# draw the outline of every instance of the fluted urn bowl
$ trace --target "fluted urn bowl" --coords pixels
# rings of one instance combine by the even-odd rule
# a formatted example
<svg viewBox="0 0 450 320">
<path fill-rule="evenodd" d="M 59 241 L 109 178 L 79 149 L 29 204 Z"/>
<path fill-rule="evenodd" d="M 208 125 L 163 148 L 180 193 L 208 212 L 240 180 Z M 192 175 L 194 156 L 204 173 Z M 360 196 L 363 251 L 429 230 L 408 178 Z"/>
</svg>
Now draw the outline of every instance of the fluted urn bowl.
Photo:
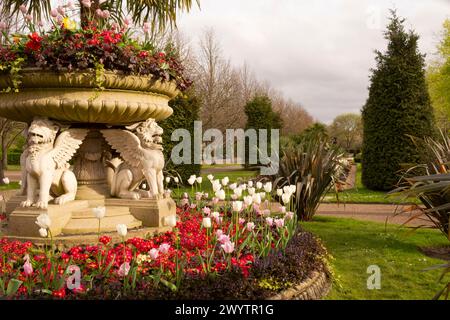
<svg viewBox="0 0 450 320">
<path fill-rule="evenodd" d="M 174 112 L 167 103 L 179 93 L 175 82 L 165 82 L 153 80 L 148 76 L 135 76 L 106 71 L 97 78 L 95 71 L 77 72 L 64 72 L 60 73 L 38 69 L 25 69 L 21 71 L 22 77 L 19 92 L 0 93 L 0 116 L 16 121 L 29 122 L 36 116 L 46 117 L 66 123 L 90 123 L 116 125 L 122 125 L 146 120 L 153 117 L 156 121 L 164 120 Z M 0 91 L 12 86 L 12 80 L 9 74 L 0 75 Z M 102 88 L 98 88 L 100 83 Z"/>
</svg>

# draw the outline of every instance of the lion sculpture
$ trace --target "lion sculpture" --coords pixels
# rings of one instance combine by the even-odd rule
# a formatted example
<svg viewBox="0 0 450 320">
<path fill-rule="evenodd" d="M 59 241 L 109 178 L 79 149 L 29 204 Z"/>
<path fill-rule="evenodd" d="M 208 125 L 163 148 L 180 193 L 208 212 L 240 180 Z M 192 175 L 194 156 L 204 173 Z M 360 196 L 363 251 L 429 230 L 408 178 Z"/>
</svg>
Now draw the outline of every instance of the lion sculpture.
<svg viewBox="0 0 450 320">
<path fill-rule="evenodd" d="M 111 146 L 115 150 L 120 153 L 121 159 L 116 158 L 111 160 L 108 164 L 113 173 L 108 175 L 109 177 L 110 191 L 112 196 L 127 199 L 154 198 L 158 198 L 162 196 L 164 192 L 163 181 L 163 170 L 165 162 L 163 154 L 162 139 L 163 129 L 158 125 L 154 119 L 149 120 L 125 127 L 128 130 L 118 129 L 106 129 L 101 131 L 106 140 Z M 148 182 L 149 191 L 137 190 L 144 180 Z"/>
<path fill-rule="evenodd" d="M 64 131 L 58 135 L 61 127 L 46 118 L 35 118 L 27 130 L 27 145 L 20 159 L 24 187 L 26 195 L 26 200 L 21 203 L 21 207 L 29 207 L 34 206 L 40 209 L 46 209 L 51 198 L 55 198 L 55 204 L 61 205 L 74 200 L 77 190 L 77 181 L 74 173 L 70 171 L 68 162 L 73 156 L 87 134 L 87 129 L 69 129 Z"/>
</svg>

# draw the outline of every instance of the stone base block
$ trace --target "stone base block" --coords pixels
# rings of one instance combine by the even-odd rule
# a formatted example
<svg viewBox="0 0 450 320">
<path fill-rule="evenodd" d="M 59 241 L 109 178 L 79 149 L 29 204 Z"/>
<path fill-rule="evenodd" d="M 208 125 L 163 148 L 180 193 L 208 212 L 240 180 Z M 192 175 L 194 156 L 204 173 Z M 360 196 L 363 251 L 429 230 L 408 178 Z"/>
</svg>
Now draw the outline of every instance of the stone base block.
<svg viewBox="0 0 450 320">
<path fill-rule="evenodd" d="M 49 205 L 48 209 L 44 210 L 31 207 L 32 208 L 24 208 L 18 207 L 8 216 L 8 223 L 7 234 L 28 237 L 39 237 L 39 228 L 36 223 L 36 219 L 40 214 L 47 213 L 49 216 L 52 222 L 50 230 L 53 236 L 57 236 L 67 224 L 70 220 L 72 211 L 88 208 L 89 205 L 87 201 L 81 200 L 70 202 L 64 205 Z"/>
<path fill-rule="evenodd" d="M 164 227 L 164 218 L 172 215 L 176 215 L 176 205 L 173 199 L 169 198 L 159 199 L 157 200 L 153 199 L 131 200 L 114 198 L 110 198 L 105 201 L 106 206 L 124 207 L 128 207 L 132 215 L 137 219 L 141 221 L 144 227 Z"/>
<path fill-rule="evenodd" d="M 176 215 L 176 203 L 170 198 L 160 199 L 128 200 L 115 198 L 84 200 L 76 200 L 63 205 L 49 204 L 48 209 L 42 210 L 34 208 L 23 208 L 19 205 L 26 197 L 18 195 L 9 200 L 6 206 L 8 218 L 6 225 L 1 232 L 9 238 L 41 244 L 45 243 L 49 240 L 39 237 L 39 228 L 35 223 L 38 216 L 43 213 L 47 213 L 52 221 L 51 231 L 55 242 L 62 245 L 83 244 L 95 244 L 98 240 L 99 220 L 93 216 L 92 208 L 98 206 L 106 206 L 106 215 L 100 222 L 100 231 L 101 235 L 108 234 L 118 241 L 116 229 L 117 224 L 126 224 L 130 233 L 128 237 L 137 236 L 144 236 L 150 233 L 158 233 L 172 230 L 164 224 L 165 217 Z"/>
</svg>

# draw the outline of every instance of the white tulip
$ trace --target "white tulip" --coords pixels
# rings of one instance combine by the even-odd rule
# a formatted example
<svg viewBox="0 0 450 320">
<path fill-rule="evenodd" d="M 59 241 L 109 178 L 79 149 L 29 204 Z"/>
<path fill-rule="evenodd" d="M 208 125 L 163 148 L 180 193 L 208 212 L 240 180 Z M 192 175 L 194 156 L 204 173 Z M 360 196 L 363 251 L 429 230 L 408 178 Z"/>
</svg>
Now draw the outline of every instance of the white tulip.
<svg viewBox="0 0 450 320">
<path fill-rule="evenodd" d="M 243 190 L 247 190 L 247 184 L 243 183 L 245 184 L 240 185 L 240 188 Z"/>
<path fill-rule="evenodd" d="M 225 200 L 226 195 L 224 190 L 221 189 L 221 190 L 216 191 L 215 196 L 220 200 Z"/>
<path fill-rule="evenodd" d="M 264 186 L 264 191 L 268 193 L 272 192 L 272 184 L 271 182 L 267 182 Z"/>
<path fill-rule="evenodd" d="M 197 180 L 197 183 L 201 184 L 203 180 L 202 181 L 202 177 L 197 177 L 196 182 Z"/>
<path fill-rule="evenodd" d="M 10 181 L 8 177 L 4 177 L 6 178 L 3 178 L 3 183 L 7 185 L 11 182 Z"/>
<path fill-rule="evenodd" d="M 46 238 L 48 235 L 47 229 L 43 228 L 40 228 L 39 231 L 40 236 L 44 238 Z"/>
<path fill-rule="evenodd" d="M 260 183 L 259 180 L 256 184 L 256 189 L 262 189 L 263 185 L 261 181 Z"/>
<path fill-rule="evenodd" d="M 51 225 L 51 223 L 52 223 L 50 218 L 48 214 L 41 214 L 37 217 L 36 222 L 36 223 L 40 228 L 49 229 Z"/>
<path fill-rule="evenodd" d="M 190 185 L 193 185 L 196 181 L 196 177 L 194 176 L 192 176 L 187 180 Z"/>
<path fill-rule="evenodd" d="M 248 186 L 249 188 L 253 187 L 253 181 L 248 181 Z"/>
<path fill-rule="evenodd" d="M 221 181 L 223 186 L 227 186 L 229 182 L 229 178 L 227 177 L 226 177 L 221 180 L 223 181 Z"/>
<path fill-rule="evenodd" d="M 277 189 L 276 193 L 277 195 L 277 196 L 281 197 L 283 194 L 283 189 Z"/>
<path fill-rule="evenodd" d="M 219 180 L 216 180 L 212 181 L 212 183 L 213 191 L 215 192 L 219 191 L 222 187 L 222 186 Z"/>
<path fill-rule="evenodd" d="M 178 177 L 174 177 L 174 182 L 178 184 L 179 182 L 179 178 Z"/>
<path fill-rule="evenodd" d="M 211 222 L 211 218 L 207 217 L 205 217 L 204 219 L 203 217 L 202 224 L 203 228 L 211 228 L 212 224 Z"/>
<path fill-rule="evenodd" d="M 235 183 L 231 184 L 230 183 L 229 187 L 231 190 L 235 190 L 237 188 L 237 184 Z"/>
<path fill-rule="evenodd" d="M 234 193 L 237 197 L 241 197 L 242 195 L 243 190 L 239 187 L 234 189 Z"/>
<path fill-rule="evenodd" d="M 282 196 L 282 200 L 284 204 L 288 204 L 290 201 L 290 197 L 292 196 L 288 193 L 284 193 Z"/>
<path fill-rule="evenodd" d="M 248 206 L 252 205 L 253 201 L 253 197 L 251 196 L 245 196 L 244 199 L 244 203 L 247 207 Z"/>
<path fill-rule="evenodd" d="M 261 204 L 261 196 L 258 192 L 258 194 L 254 194 L 252 197 L 253 201 L 253 203 L 259 204 L 257 205 Z"/>
<path fill-rule="evenodd" d="M 235 201 L 233 202 L 232 203 L 232 208 L 234 212 L 240 212 L 242 210 L 243 206 L 243 202 L 241 201 Z"/>
<path fill-rule="evenodd" d="M 210 181 L 214 179 L 214 176 L 211 174 L 210 173 L 207 177 L 209 181 L 210 179 Z"/>
<path fill-rule="evenodd" d="M 254 195 L 256 190 L 254 189 L 256 188 L 250 187 L 249 186 L 248 190 L 247 190 L 249 195 Z"/>
<path fill-rule="evenodd" d="M 171 179 L 170 177 L 167 177 L 166 176 L 165 181 L 167 184 L 170 183 Z"/>
<path fill-rule="evenodd" d="M 212 218 L 216 219 L 220 217 L 220 213 L 218 212 L 212 212 L 211 215 Z"/>
<path fill-rule="evenodd" d="M 261 198 L 261 199 L 265 199 L 266 195 L 266 193 L 264 192 L 260 192 L 259 194 Z"/>
<path fill-rule="evenodd" d="M 127 235 L 127 226 L 124 224 L 118 224 L 116 227 L 117 231 L 119 235 L 119 236 L 124 237 Z"/>
<path fill-rule="evenodd" d="M 164 219 L 164 225 L 168 227 L 175 227 L 177 222 L 176 215 L 172 215 L 170 216 L 166 216 Z"/>
<path fill-rule="evenodd" d="M 100 206 L 92 209 L 92 212 L 97 219 L 103 219 L 105 216 L 106 212 L 106 208 L 102 206 Z"/>
<path fill-rule="evenodd" d="M 290 185 L 289 188 L 291 194 L 295 193 L 296 191 L 296 185 Z"/>
</svg>

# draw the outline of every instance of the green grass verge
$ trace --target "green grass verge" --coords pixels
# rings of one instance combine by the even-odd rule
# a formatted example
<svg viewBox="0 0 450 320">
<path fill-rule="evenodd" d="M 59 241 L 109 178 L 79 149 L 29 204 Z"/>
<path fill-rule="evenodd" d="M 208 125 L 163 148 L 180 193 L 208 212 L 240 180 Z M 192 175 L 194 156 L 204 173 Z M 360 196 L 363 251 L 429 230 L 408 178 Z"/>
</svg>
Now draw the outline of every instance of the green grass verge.
<svg viewBox="0 0 450 320">
<path fill-rule="evenodd" d="M 391 204 L 397 204 L 398 202 L 393 197 L 388 197 L 386 192 L 370 190 L 363 185 L 361 179 L 361 164 L 357 164 L 356 180 L 355 187 L 351 189 L 343 191 L 338 193 L 339 202 L 345 203 L 368 203 Z M 334 203 L 338 202 L 338 200 L 334 192 L 328 194 L 324 197 L 323 202 L 328 203 Z M 420 203 L 420 201 L 415 198 L 412 198 L 407 201 L 409 203 Z"/>
<path fill-rule="evenodd" d="M 19 165 L 8 165 L 7 167 L 7 171 L 21 171 L 21 166 Z"/>
<path fill-rule="evenodd" d="M 10 182 L 9 184 L 5 185 L 0 185 L 0 191 L 10 190 L 19 189 L 20 189 L 20 186 L 18 182 Z"/>
<path fill-rule="evenodd" d="M 360 299 L 374 300 L 389 299 L 431 299 L 445 284 L 437 282 L 442 270 L 422 271 L 426 268 L 443 263 L 443 261 L 427 257 L 418 251 L 418 246 L 430 246 L 449 245 L 448 240 L 436 230 L 419 230 L 415 232 L 389 224 L 387 228 L 381 223 L 358 221 L 351 219 L 324 217 L 315 217 L 313 222 L 301 223 L 304 228 L 314 233 L 321 238 L 328 251 L 334 258 L 331 263 L 335 274 L 335 279 L 332 290 L 327 299 L 347 300 Z M 368 275 L 367 268 L 371 265 L 378 265 L 381 270 L 381 290 L 367 290 L 367 284 Z M 446 283 L 450 280 L 447 276 Z"/>
</svg>

